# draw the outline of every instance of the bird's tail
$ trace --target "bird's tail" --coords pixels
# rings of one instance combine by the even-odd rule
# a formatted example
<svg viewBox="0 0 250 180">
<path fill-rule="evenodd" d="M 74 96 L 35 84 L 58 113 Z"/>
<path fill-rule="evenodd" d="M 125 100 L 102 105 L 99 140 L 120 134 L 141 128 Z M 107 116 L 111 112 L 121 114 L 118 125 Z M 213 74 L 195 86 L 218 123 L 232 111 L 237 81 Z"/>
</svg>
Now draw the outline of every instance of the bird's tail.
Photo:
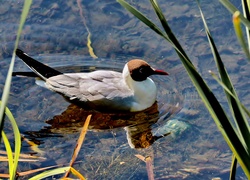
<svg viewBox="0 0 250 180">
<path fill-rule="evenodd" d="M 62 74 L 62 73 L 42 63 L 41 63 L 34 59 L 30 57 L 25 53 L 22 50 L 18 49 L 16 51 L 16 55 L 21 59 L 22 59 L 27 66 L 36 74 L 41 78 L 44 80 L 45 80 L 53 76 L 59 75 Z"/>
</svg>

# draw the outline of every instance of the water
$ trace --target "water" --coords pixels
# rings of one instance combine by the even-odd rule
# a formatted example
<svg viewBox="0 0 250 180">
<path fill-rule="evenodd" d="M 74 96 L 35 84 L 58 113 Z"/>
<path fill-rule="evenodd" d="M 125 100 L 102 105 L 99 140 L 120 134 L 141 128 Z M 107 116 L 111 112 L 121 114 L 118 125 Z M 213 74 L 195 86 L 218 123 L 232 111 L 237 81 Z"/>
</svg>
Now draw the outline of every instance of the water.
<svg viewBox="0 0 250 180">
<path fill-rule="evenodd" d="M 180 123 L 176 132 L 156 140 L 147 148 L 133 149 L 127 138 L 129 134 L 134 134 L 134 124 L 130 129 L 124 128 L 124 124 L 118 124 L 122 126 L 107 130 L 94 127 L 87 133 L 81 152 L 74 167 L 86 177 L 90 179 L 147 179 L 146 164 L 134 155 L 153 156 L 154 174 L 156 179 L 209 179 L 217 177 L 228 180 L 231 157 L 231 152 L 197 94 L 179 60 L 170 45 L 146 27 L 114 1 L 95 1 L 82 1 L 83 14 L 85 19 L 82 19 L 77 2 L 58 1 L 54 3 L 42 1 L 34 1 L 18 47 L 43 62 L 64 72 L 73 71 L 87 71 L 94 68 L 110 69 L 121 71 L 123 65 L 128 59 L 135 58 L 145 59 L 155 67 L 159 67 L 170 73 L 170 77 L 153 77 L 159 88 L 158 98 L 159 114 L 157 122 L 142 125 L 145 133 L 152 137 L 161 135 L 169 131 L 172 122 Z M 51 126 L 47 123 L 59 116 L 71 105 L 59 95 L 36 85 L 33 78 L 14 78 L 13 80 L 9 105 L 20 127 L 21 133 L 29 139 L 40 143 L 39 148 L 45 153 L 37 155 L 47 159 L 37 162 L 21 163 L 19 171 L 24 171 L 57 164 L 68 166 L 82 123 L 68 124 L 64 126 Z M 214 90 L 217 96 L 221 97 L 221 89 L 206 71 L 216 71 L 197 6 L 194 2 L 159 1 L 171 27 L 195 65 Z M 248 91 L 249 66 L 235 38 L 230 15 L 216 0 L 207 4 L 202 4 L 204 13 L 227 68 L 244 104 L 249 105 Z M 2 89 L 9 63 L 19 19 L 22 3 L 12 2 L 2 2 L 1 7 L 5 7 L 0 16 L 0 68 L 0 85 Z M 152 20 L 156 21 L 156 17 L 148 2 L 141 1 L 135 2 L 133 0 L 132 4 L 138 8 Z M 87 27 L 91 33 L 92 46 L 98 59 L 91 58 L 87 46 Z M 15 71 L 28 71 L 27 67 L 17 59 Z M 34 153 L 24 141 L 22 153 Z M 7 173 L 7 165 L 1 161 L 0 173 Z M 245 178 L 240 168 L 236 178 L 241 179 Z M 148 114 L 140 114 L 139 119 L 148 116 Z M 225 99 L 220 98 L 221 103 L 225 104 Z M 7 133 L 10 125 L 6 124 Z M 179 108 L 173 108 L 179 103 Z"/>
</svg>

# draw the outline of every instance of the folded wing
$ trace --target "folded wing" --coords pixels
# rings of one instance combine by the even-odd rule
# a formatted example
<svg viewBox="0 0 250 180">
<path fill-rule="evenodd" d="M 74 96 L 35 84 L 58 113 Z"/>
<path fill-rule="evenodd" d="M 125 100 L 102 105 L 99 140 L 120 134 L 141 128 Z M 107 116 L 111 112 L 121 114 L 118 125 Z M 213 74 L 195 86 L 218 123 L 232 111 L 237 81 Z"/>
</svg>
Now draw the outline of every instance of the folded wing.
<svg viewBox="0 0 250 180">
<path fill-rule="evenodd" d="M 121 110 L 128 110 L 131 106 L 132 101 L 133 103 L 133 93 L 127 86 L 123 81 L 121 73 L 113 71 L 95 71 L 90 73 L 76 73 L 64 74 L 51 77 L 46 80 L 46 86 L 50 89 L 54 91 L 58 92 L 62 94 L 70 100 L 77 100 L 75 101 L 90 103 L 96 107 Z"/>
</svg>

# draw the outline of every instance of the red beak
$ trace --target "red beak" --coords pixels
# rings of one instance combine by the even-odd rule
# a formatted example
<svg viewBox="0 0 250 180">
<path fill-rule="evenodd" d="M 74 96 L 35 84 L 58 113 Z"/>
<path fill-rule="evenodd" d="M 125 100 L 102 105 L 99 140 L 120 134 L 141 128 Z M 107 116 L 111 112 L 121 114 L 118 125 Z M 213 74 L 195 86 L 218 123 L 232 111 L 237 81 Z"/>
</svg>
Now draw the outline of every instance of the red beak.
<svg viewBox="0 0 250 180">
<path fill-rule="evenodd" d="M 154 69 L 154 74 L 161 75 L 170 75 L 168 73 L 162 70 L 160 70 Z"/>
</svg>

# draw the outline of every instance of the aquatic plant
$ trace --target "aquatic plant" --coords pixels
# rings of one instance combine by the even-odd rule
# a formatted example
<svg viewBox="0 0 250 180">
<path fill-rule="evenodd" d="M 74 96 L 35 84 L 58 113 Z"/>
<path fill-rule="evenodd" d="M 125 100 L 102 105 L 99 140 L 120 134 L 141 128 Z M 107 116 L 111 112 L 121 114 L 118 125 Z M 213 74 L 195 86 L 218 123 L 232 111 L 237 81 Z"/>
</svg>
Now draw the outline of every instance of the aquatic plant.
<svg viewBox="0 0 250 180">
<path fill-rule="evenodd" d="M 22 30 L 23 26 L 29 11 L 32 0 L 26 0 L 24 4 L 24 8 L 23 8 L 20 22 L 15 43 L 14 50 L 13 49 L 12 57 L 9 68 L 5 83 L 1 100 L 0 109 L 0 132 L 1 130 L 0 140 L 0 142 L 3 137 L 3 139 L 7 153 L 8 158 L 9 170 L 9 179 L 14 179 L 16 175 L 17 165 L 18 167 L 18 161 L 20 153 L 21 147 L 21 138 L 19 130 L 15 120 L 9 109 L 6 107 L 8 100 L 11 83 L 13 68 L 14 68 L 15 56 L 15 51 L 17 48 L 19 40 Z M 10 121 L 12 126 L 15 139 L 15 149 L 14 154 L 11 148 L 9 140 L 5 134 L 3 129 L 4 125 L 4 120 L 6 114 Z"/>
<path fill-rule="evenodd" d="M 250 172 L 249 141 L 249 125 L 248 125 L 245 113 L 249 116 L 249 112 L 240 102 L 226 70 L 217 50 L 215 44 L 207 26 L 201 10 L 201 15 L 203 20 L 210 45 L 213 52 L 220 76 L 220 79 L 212 71 L 211 74 L 225 90 L 225 94 L 228 100 L 229 105 L 234 118 L 232 121 L 225 112 L 212 92 L 198 72 L 192 62 L 188 57 L 171 30 L 156 0 L 152 0 L 150 1 L 165 31 L 163 31 L 138 11 L 123 0 L 118 0 L 120 3 L 135 15 L 158 34 L 168 41 L 175 49 L 188 73 L 197 90 L 224 137 L 234 154 L 232 164 L 232 172 L 231 176 L 233 179 L 237 161 L 238 161 L 249 179 Z M 20 145 L 19 141 L 21 138 L 19 131 L 14 121 L 12 124 L 17 134 L 15 149 L 17 150 L 13 159 L 13 157 L 9 143 L 7 138 L 2 131 L 3 127 L 3 121 L 5 114 L 10 119 L 14 120 L 11 115 L 6 107 L 11 79 L 11 75 L 14 64 L 14 54 L 20 34 L 18 33 L 16 45 L 13 51 L 13 57 L 10 64 L 10 68 L 6 82 L 2 100 L 0 115 L 1 129 L 1 133 L 0 137 L 2 137 L 6 145 L 6 149 L 8 150 L 10 179 L 15 179 L 18 155 L 20 152 Z M 227 6 L 234 14 L 234 22 L 236 33 L 239 39 L 240 44 L 242 45 L 248 58 L 249 56 L 249 49 L 248 51 L 239 25 L 241 21 L 249 28 L 249 21 L 237 12 L 235 13 L 237 9 L 229 4 L 228 1 L 223 1 L 229 6 Z M 40 174 L 39 178 L 54 174 L 58 174 L 70 170 L 76 173 L 72 167 L 68 166 Z M 26 8 L 31 4 L 31 0 L 25 0 Z M 21 21 L 19 30 L 21 30 L 21 24 L 25 22 L 25 18 Z M 245 2 L 244 7 L 247 7 L 247 3 Z M 246 14 L 249 13 L 246 8 Z M 34 179 L 38 178 L 36 175 Z M 26 13 L 29 12 L 25 9 Z M 249 18 L 249 15 L 245 16 Z M 199 3 L 198 6 L 200 8 Z"/>
<path fill-rule="evenodd" d="M 5 83 L 0 104 L 0 142 L 2 138 L 3 140 L 7 154 L 9 169 L 9 174 L 1 174 L 1 178 L 3 177 L 12 180 L 16 178 L 17 174 L 17 170 L 18 164 L 21 148 L 21 135 L 15 119 L 10 111 L 7 107 L 6 108 L 9 96 L 13 70 L 15 61 L 15 53 L 18 46 L 19 41 L 23 27 L 29 12 L 30 7 L 32 3 L 32 0 L 25 0 L 24 5 L 22 12 L 16 39 L 11 61 Z M 73 165 L 79 152 L 85 137 L 86 132 L 90 121 L 91 115 L 89 115 L 86 120 L 83 127 L 78 140 L 69 166 L 64 167 L 54 168 L 55 166 L 42 168 L 34 170 L 28 171 L 30 172 L 18 173 L 19 176 L 26 175 L 42 171 L 44 171 L 41 173 L 29 179 L 41 179 L 55 175 L 65 173 L 64 178 L 66 179 L 70 172 L 80 179 L 85 179 L 78 171 L 73 168 Z M 4 122 L 6 115 L 8 118 L 12 126 L 14 137 L 14 153 L 10 145 L 10 141 L 4 131 Z M 53 170 L 46 170 L 51 169 Z"/>
<path fill-rule="evenodd" d="M 233 120 L 230 119 L 214 94 L 207 84 L 202 76 L 200 75 L 190 59 L 187 55 L 175 36 L 168 24 L 166 19 L 162 12 L 161 8 L 156 0 L 150 0 L 150 2 L 164 30 L 164 31 L 135 8 L 123 0 L 117 0 L 120 4 L 135 16 L 146 25 L 163 38 L 170 43 L 175 50 L 186 70 L 192 82 L 210 114 L 214 120 L 217 126 L 233 153 L 233 158 L 231 167 L 231 178 L 235 178 L 237 160 L 248 178 L 250 178 L 250 135 L 249 126 L 246 115 L 249 117 L 250 113 L 240 101 L 228 74 L 226 68 L 225 68 L 210 32 L 205 19 L 198 0 L 197 1 L 198 7 L 204 24 L 205 30 L 220 77 L 219 79 L 212 71 L 211 74 L 224 89 L 224 92 L 226 97 L 232 114 Z M 239 41 L 247 55 L 249 58 L 249 51 L 246 47 L 239 23 L 241 19 L 244 24 L 247 28 L 247 33 L 249 38 L 249 21 L 241 15 L 233 5 L 226 0 L 220 0 L 231 12 L 235 13 L 234 24 L 237 36 Z M 248 3 L 243 1 L 245 16 L 249 18 Z"/>
</svg>

